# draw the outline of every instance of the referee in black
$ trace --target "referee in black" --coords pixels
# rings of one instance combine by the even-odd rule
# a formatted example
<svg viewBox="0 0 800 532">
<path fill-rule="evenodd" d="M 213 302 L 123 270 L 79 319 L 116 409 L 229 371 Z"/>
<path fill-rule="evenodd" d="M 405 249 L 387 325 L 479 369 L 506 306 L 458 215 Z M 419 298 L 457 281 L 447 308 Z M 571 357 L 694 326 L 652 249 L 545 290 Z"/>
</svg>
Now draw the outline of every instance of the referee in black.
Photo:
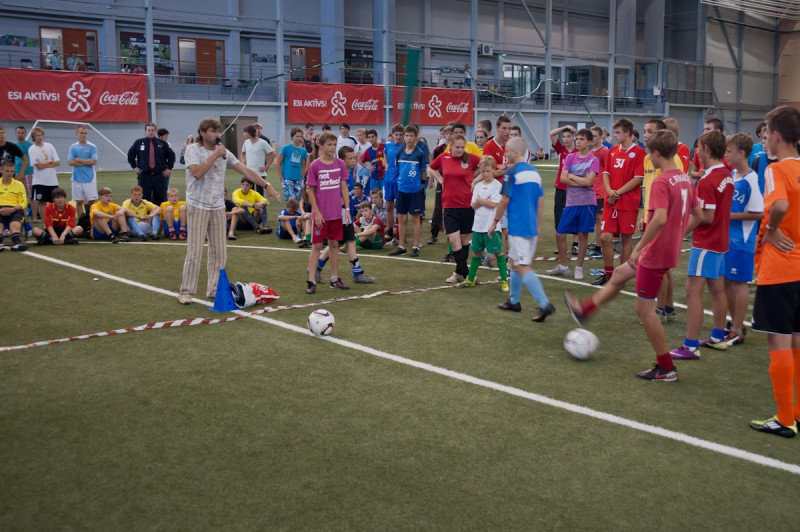
<svg viewBox="0 0 800 532">
<path fill-rule="evenodd" d="M 128 152 L 128 162 L 138 177 L 138 184 L 143 188 L 143 198 L 158 205 L 166 201 L 171 172 L 175 162 L 175 154 L 167 142 L 156 137 L 157 129 L 156 124 L 150 122 L 145 125 L 146 136 L 135 141 Z"/>
</svg>

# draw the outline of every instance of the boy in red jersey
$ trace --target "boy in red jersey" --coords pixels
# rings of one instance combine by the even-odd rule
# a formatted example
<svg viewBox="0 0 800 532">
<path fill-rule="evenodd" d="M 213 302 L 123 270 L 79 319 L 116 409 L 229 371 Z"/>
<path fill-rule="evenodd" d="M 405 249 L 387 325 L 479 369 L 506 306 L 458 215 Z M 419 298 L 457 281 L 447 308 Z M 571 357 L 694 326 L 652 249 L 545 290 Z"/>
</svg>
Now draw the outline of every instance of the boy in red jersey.
<svg viewBox="0 0 800 532">
<path fill-rule="evenodd" d="M 564 170 L 564 163 L 568 155 L 577 151 L 574 140 L 576 131 L 573 126 L 568 125 L 551 130 L 549 134 L 552 147 L 559 157 L 559 165 L 556 180 L 554 186 L 555 190 L 554 199 L 554 225 L 557 230 L 567 199 L 567 187 L 566 183 L 562 182 L 562 173 Z M 566 235 L 556 232 L 557 253 L 560 258 L 566 252 L 567 246 Z"/>
<path fill-rule="evenodd" d="M 682 169 L 684 173 L 688 173 L 690 160 L 690 150 L 684 143 L 679 141 L 678 146 L 677 155 L 680 159 L 682 164 Z M 669 131 L 670 130 L 678 139 L 680 130 L 678 120 L 674 118 L 668 117 L 663 120 L 663 121 Z"/>
<path fill-rule="evenodd" d="M 656 354 L 656 362 L 652 368 L 636 373 L 637 377 L 648 380 L 671 382 L 677 380 L 678 375 L 667 347 L 663 326 L 655 311 L 655 303 L 664 273 L 678 264 L 683 236 L 699 222 L 700 210 L 697 199 L 692 193 L 692 184 L 690 178 L 676 167 L 673 159 L 677 149 L 677 138 L 670 131 L 662 130 L 655 133 L 648 139 L 647 145 L 652 163 L 662 172 L 653 180 L 646 231 L 626 262 L 615 271 L 609 283 L 593 295 L 579 302 L 571 293 L 565 291 L 565 300 L 574 319 L 580 324 L 584 324 L 597 309 L 611 300 L 621 291 L 629 280 L 635 277 L 637 298 L 636 311 Z"/>
<path fill-rule="evenodd" d="M 752 420 L 749 425 L 756 430 L 785 437 L 793 437 L 797 434 L 800 417 L 800 212 L 800 158 L 796 147 L 800 137 L 800 111 L 789 106 L 782 106 L 771 111 L 766 118 L 767 149 L 778 158 L 766 171 L 765 230 L 759 243 L 757 285 L 753 314 L 753 330 L 767 332 L 770 357 L 769 372 L 778 415 L 766 420 Z"/>
<path fill-rule="evenodd" d="M 724 281 L 725 254 L 729 247 L 730 212 L 734 188 L 733 178 L 722 161 L 727 147 L 726 138 L 720 130 L 702 134 L 699 139 L 697 152 L 705 169 L 696 186 L 695 192 L 702 209 L 702 220 L 695 230 L 689 261 L 686 284 L 687 318 L 686 336 L 683 345 L 670 352 L 673 358 L 695 360 L 701 356 L 697 347 L 702 346 L 718 350 L 726 350 L 724 325 L 727 308 L 727 299 Z M 707 284 L 711 297 L 713 317 L 713 329 L 710 337 L 700 343 L 699 339 L 703 318 L 703 289 Z"/>
<path fill-rule="evenodd" d="M 67 202 L 66 192 L 60 188 L 55 188 L 52 193 L 53 202 L 45 206 L 44 230 L 37 228 L 33 228 L 32 233 L 40 245 L 52 244 L 56 245 L 69 244 L 78 244 L 78 238 L 83 234 L 83 230 L 80 226 L 76 226 L 76 208 Z"/>
<path fill-rule="evenodd" d="M 604 273 L 592 282 L 593 285 L 602 286 L 611 278 L 614 270 L 613 261 L 614 257 L 613 236 L 619 236 L 622 244 L 622 250 L 620 254 L 620 264 L 624 264 L 629 258 L 632 248 L 632 237 L 636 230 L 639 206 L 641 198 L 641 185 L 644 175 L 644 166 L 645 150 L 633 142 L 632 137 L 634 126 L 630 120 L 623 118 L 614 123 L 613 132 L 617 144 L 610 149 L 603 175 L 603 179 L 607 197 L 605 203 L 601 226 L 601 241 L 604 265 Z"/>
<path fill-rule="evenodd" d="M 588 257 L 602 257 L 601 240 L 601 223 L 606 193 L 602 176 L 605 170 L 609 149 L 603 145 L 603 128 L 596 126 L 589 128 L 593 135 L 592 148 L 591 152 L 599 160 L 599 171 L 598 176 L 594 182 L 594 186 L 596 201 L 595 241 L 589 248 Z"/>
</svg>

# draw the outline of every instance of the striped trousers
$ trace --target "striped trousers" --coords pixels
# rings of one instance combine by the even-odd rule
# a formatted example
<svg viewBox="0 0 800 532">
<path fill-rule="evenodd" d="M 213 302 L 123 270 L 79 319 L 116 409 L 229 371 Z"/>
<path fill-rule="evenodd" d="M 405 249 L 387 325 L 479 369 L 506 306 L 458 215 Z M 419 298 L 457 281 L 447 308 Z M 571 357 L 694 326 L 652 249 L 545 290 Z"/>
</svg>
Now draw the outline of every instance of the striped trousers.
<svg viewBox="0 0 800 532">
<path fill-rule="evenodd" d="M 215 295 L 219 276 L 219 270 L 225 267 L 226 261 L 226 218 L 224 209 L 216 210 L 204 210 L 187 204 L 187 252 L 184 264 L 180 295 L 186 294 L 194 297 L 196 293 L 204 243 L 207 237 L 208 243 L 208 252 L 207 269 L 208 279 L 206 296 L 212 299 Z"/>
</svg>

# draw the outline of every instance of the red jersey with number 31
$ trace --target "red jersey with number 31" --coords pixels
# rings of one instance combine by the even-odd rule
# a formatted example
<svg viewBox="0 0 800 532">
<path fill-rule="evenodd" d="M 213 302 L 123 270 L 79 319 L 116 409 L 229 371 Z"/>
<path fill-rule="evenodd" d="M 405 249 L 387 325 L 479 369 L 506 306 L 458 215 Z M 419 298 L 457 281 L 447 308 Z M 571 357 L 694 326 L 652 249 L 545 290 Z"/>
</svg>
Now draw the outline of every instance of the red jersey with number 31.
<svg viewBox="0 0 800 532">
<path fill-rule="evenodd" d="M 644 178 L 644 161 L 646 154 L 645 150 L 633 143 L 627 150 L 620 145 L 613 146 L 609 151 L 604 172 L 609 174 L 609 182 L 612 190 L 618 190 L 630 181 L 637 177 Z M 641 199 L 641 187 L 637 186 L 621 196 L 612 207 L 617 210 L 632 211 L 638 211 Z"/>
<path fill-rule="evenodd" d="M 690 177 L 677 168 L 663 172 L 657 176 L 651 185 L 649 208 L 646 219 L 649 224 L 655 209 L 667 209 L 667 219 L 665 224 L 657 234 L 654 239 L 647 244 L 641 254 L 637 264 L 650 269 L 676 268 L 680 258 L 682 242 L 691 212 L 698 202 L 693 190 L 693 185 Z"/>
</svg>

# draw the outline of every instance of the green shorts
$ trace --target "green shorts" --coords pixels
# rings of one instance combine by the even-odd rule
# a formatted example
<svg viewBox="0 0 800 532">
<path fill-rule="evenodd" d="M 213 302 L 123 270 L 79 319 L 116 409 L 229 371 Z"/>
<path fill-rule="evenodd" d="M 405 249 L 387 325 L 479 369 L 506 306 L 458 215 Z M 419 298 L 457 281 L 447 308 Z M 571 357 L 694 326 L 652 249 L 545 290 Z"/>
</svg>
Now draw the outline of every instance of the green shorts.
<svg viewBox="0 0 800 532">
<path fill-rule="evenodd" d="M 501 231 L 496 231 L 490 235 L 489 233 L 475 232 L 472 235 L 471 250 L 475 252 L 480 252 L 485 251 L 489 253 L 495 254 L 503 252 L 501 236 Z"/>
<path fill-rule="evenodd" d="M 367 240 L 362 242 L 360 239 L 356 238 L 356 244 L 361 247 L 365 249 L 382 249 L 384 245 L 383 239 L 380 235 L 376 234 L 372 240 Z"/>
</svg>

